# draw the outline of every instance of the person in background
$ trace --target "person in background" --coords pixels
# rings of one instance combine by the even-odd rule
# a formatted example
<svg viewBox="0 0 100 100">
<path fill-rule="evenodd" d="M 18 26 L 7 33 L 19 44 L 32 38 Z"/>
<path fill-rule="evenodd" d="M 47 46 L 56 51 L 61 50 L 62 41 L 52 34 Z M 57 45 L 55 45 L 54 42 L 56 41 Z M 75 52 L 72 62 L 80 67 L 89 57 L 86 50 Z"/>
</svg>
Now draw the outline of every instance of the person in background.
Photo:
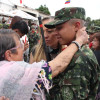
<svg viewBox="0 0 100 100">
<path fill-rule="evenodd" d="M 92 50 L 92 44 L 93 36 L 96 34 L 94 33 L 100 32 L 100 27 L 98 26 L 91 26 L 87 31 L 89 35 L 89 46 Z"/>
<path fill-rule="evenodd" d="M 62 73 L 57 76 L 56 80 L 57 84 L 54 84 L 54 85 L 50 92 L 50 97 L 47 99 L 54 100 L 91 100 L 95 100 L 96 95 L 98 86 L 99 84 L 100 67 L 99 67 L 95 56 L 92 51 L 88 47 L 84 45 L 78 52 L 76 52 L 73 58 L 68 66 L 68 68 Z M 65 7 L 67 8 L 63 8 L 57 11 L 56 10 L 55 16 L 55 20 L 49 23 L 45 24 L 45 27 L 50 28 L 56 28 L 57 36 L 58 34 L 59 43 L 63 45 L 65 45 L 65 44 L 69 46 L 72 43 L 76 43 L 78 47 L 78 44 L 74 41 L 76 38 L 76 36 L 74 36 L 78 33 L 76 33 L 80 28 L 84 27 L 85 23 L 85 9 L 80 7 Z"/>
<path fill-rule="evenodd" d="M 32 49 L 38 42 L 40 38 L 39 33 L 38 35 L 37 30 L 35 26 L 33 25 L 32 24 L 31 29 L 28 35 L 29 43 L 29 54 L 30 54 Z"/>
<path fill-rule="evenodd" d="M 4 17 L 2 19 L 2 24 L 5 24 L 6 21 Z"/>
<path fill-rule="evenodd" d="M 10 26 L 12 19 L 9 15 L 8 21 L 7 19 L 7 24 L 9 24 Z"/>
<path fill-rule="evenodd" d="M 30 18 L 28 21 L 29 30 L 30 29 L 31 31 L 31 28 L 32 22 Z"/>
<path fill-rule="evenodd" d="M 94 53 L 96 57 L 99 64 L 100 66 L 100 32 L 96 32 L 98 33 L 95 33 L 94 37 L 93 35 L 92 47 Z"/>
<path fill-rule="evenodd" d="M 19 21 L 18 21 L 14 24 L 12 25 L 12 29 L 19 34 L 20 38 L 21 37 L 27 34 L 28 32 L 28 27 L 25 21 L 21 20 Z"/>
<path fill-rule="evenodd" d="M 24 60 L 28 62 L 29 60 L 28 53 L 29 55 L 28 51 L 29 52 L 28 50 L 29 46 L 28 39 L 26 35 L 28 31 L 28 29 L 27 25 L 25 21 L 22 20 L 24 19 L 18 16 L 14 16 L 9 27 L 9 28 L 13 29 L 11 28 L 13 27 L 15 30 L 20 36 L 20 37 L 24 44 L 24 48 L 25 54 L 24 53 L 25 58 L 24 56 L 25 59 Z M 14 28 L 19 28 L 17 29 Z M 17 23 L 17 24 L 16 25 L 16 23 Z M 21 32 L 22 32 L 22 33 L 21 34 Z"/>
<path fill-rule="evenodd" d="M 73 43 L 69 46 L 62 52 L 53 60 L 48 62 L 42 61 L 37 63 L 29 64 L 23 61 L 23 50 L 24 48 L 22 43 L 21 43 L 19 35 L 14 31 L 7 29 L 0 30 L 0 74 L 0 96 L 4 96 L 9 98 L 11 100 L 28 100 L 32 99 L 39 100 L 45 100 L 45 95 L 43 91 L 44 87 L 45 88 L 49 91 L 49 90 L 51 87 L 52 82 L 52 78 L 54 77 L 63 71 L 64 71 L 67 66 L 77 50 L 78 50 L 80 46 L 86 42 L 88 38 L 86 32 L 84 28 L 78 30 L 76 37 L 76 40 L 75 40 L 79 46 L 79 47 L 74 43 Z M 36 91 L 31 92 L 35 87 Z"/>
<path fill-rule="evenodd" d="M 12 25 L 21 20 L 24 20 L 22 18 L 18 16 L 14 16 L 11 21 L 11 23 L 9 27 L 11 29 L 12 29 Z"/>
<path fill-rule="evenodd" d="M 21 41 L 23 41 L 24 45 L 24 59 L 27 63 L 29 60 L 29 46 L 27 34 L 28 32 L 28 27 L 25 21 L 21 20 L 19 21 L 16 22 L 16 23 L 12 25 L 12 29 L 16 32 L 17 32 L 17 33 L 20 37 Z"/>
<path fill-rule="evenodd" d="M 98 32 L 94 34 L 92 44 L 92 49 L 97 59 L 99 66 L 100 68 L 100 32 Z M 97 93 L 96 100 L 100 100 L 100 84 L 99 82 L 99 87 Z"/>
</svg>

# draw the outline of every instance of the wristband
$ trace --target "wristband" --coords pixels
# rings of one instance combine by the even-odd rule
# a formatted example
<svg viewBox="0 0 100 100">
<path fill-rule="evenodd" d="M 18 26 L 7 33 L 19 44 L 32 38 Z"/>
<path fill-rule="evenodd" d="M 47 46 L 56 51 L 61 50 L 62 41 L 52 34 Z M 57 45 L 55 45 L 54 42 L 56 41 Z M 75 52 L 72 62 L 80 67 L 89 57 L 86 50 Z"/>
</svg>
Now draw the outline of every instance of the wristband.
<svg viewBox="0 0 100 100">
<path fill-rule="evenodd" d="M 80 51 L 81 47 L 79 43 L 75 41 L 73 41 L 71 42 L 77 45 L 75 46 L 77 46 Z"/>
</svg>

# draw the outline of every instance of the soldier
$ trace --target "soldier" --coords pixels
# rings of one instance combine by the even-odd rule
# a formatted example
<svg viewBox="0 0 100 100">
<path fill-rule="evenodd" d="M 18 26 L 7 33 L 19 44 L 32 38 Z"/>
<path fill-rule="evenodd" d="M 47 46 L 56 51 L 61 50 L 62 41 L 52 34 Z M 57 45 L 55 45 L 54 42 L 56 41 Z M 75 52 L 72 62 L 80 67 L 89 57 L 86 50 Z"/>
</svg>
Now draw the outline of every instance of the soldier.
<svg viewBox="0 0 100 100">
<path fill-rule="evenodd" d="M 93 53 L 87 46 L 83 46 L 74 56 L 68 67 L 64 72 L 57 76 L 56 80 L 56 84 L 55 82 L 54 85 L 51 91 L 50 92 L 50 96 L 51 96 L 50 100 L 86 100 L 95 100 L 95 98 L 98 86 L 99 80 L 99 74 L 100 70 L 96 59 Z M 75 40 L 75 36 L 77 31 L 81 28 L 84 27 L 85 21 L 85 12 L 84 8 L 74 7 L 70 7 L 68 8 L 64 8 L 60 10 L 55 13 L 55 20 L 45 25 L 48 28 L 52 28 L 56 27 L 56 30 L 60 44 L 65 44 L 70 45 L 71 42 L 76 43 L 77 46 L 80 46 L 73 40 Z"/>
<path fill-rule="evenodd" d="M 33 25 L 32 24 L 31 29 L 28 35 L 29 41 L 29 55 L 33 46 L 34 47 L 37 43 L 38 43 L 39 39 L 40 38 L 38 32 L 37 34 L 37 30 L 35 26 Z"/>
</svg>

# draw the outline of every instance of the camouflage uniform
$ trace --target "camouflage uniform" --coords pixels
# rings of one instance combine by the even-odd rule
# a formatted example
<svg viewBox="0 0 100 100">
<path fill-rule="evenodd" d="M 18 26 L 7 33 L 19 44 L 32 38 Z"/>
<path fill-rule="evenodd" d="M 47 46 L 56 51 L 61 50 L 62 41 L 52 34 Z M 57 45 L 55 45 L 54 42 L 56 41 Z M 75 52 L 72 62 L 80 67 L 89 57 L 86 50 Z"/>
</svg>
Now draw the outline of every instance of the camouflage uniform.
<svg viewBox="0 0 100 100">
<path fill-rule="evenodd" d="M 0 29 L 4 28 L 2 29 L 8 29 L 9 28 L 9 24 L 0 24 Z"/>
<path fill-rule="evenodd" d="M 57 49 L 54 49 L 48 46 L 48 52 L 50 55 L 51 60 L 55 58 L 61 51 L 61 45 L 59 43 Z"/>
<path fill-rule="evenodd" d="M 98 81 L 99 73 L 100 69 L 99 68 L 97 61 L 93 53 L 90 49 L 86 47 L 82 47 L 82 51 L 78 51 L 74 56 L 68 67 L 64 72 L 60 74 L 55 78 L 53 79 L 54 83 L 53 87 L 50 91 L 50 97 L 47 98 L 47 100 L 95 100 L 96 93 L 97 91 L 98 85 L 99 79 Z"/>
<path fill-rule="evenodd" d="M 74 19 L 75 18 L 85 20 L 85 10 L 82 8 L 74 7 L 70 7 L 68 8 L 63 8 L 60 10 L 56 11 L 55 16 L 55 20 L 47 24 L 45 24 L 45 27 L 50 28 L 55 28 L 55 26 L 63 23 L 70 20 L 70 19 Z"/>
<path fill-rule="evenodd" d="M 29 45 L 29 53 L 30 53 L 33 46 L 34 46 L 38 43 L 39 39 L 39 34 L 35 32 L 33 33 L 30 31 L 29 35 L 28 33 Z"/>
<path fill-rule="evenodd" d="M 53 79 L 54 84 L 52 89 L 50 91 L 49 97 L 47 94 L 47 100 L 95 100 L 95 98 L 97 91 L 99 82 L 100 74 L 99 76 L 100 72 L 99 66 L 98 64 L 94 54 L 93 53 L 87 46 L 85 46 L 80 49 L 74 56 L 66 70 Z M 70 8 L 64 8 L 56 12 L 55 16 L 55 20 L 54 21 L 44 25 L 48 28 L 54 28 L 55 26 L 63 23 L 70 20 L 71 19 L 78 19 L 85 20 L 85 10 L 83 8 L 74 7 Z"/>
</svg>

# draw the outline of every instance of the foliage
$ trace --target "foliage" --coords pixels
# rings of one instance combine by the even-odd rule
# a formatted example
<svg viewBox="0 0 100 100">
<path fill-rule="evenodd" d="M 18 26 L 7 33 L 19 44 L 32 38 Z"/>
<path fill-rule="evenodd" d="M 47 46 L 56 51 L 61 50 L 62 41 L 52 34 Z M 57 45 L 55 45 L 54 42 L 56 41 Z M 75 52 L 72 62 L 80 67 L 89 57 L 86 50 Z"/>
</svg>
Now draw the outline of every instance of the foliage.
<svg viewBox="0 0 100 100">
<path fill-rule="evenodd" d="M 0 24 L 0 29 L 3 28 L 3 24 Z"/>
<path fill-rule="evenodd" d="M 100 27 L 100 19 L 95 20 L 91 20 L 90 16 L 89 18 L 88 16 L 86 19 L 87 27 L 88 30 L 91 26 L 96 26 Z"/>
<path fill-rule="evenodd" d="M 9 24 L 0 24 L 0 30 L 1 28 L 8 29 L 9 28 Z"/>
<path fill-rule="evenodd" d="M 44 14 L 50 15 L 50 10 L 49 12 L 48 6 L 47 8 L 45 4 L 44 7 L 42 4 L 40 7 L 35 10 L 37 10 Z"/>
<path fill-rule="evenodd" d="M 99 26 L 100 28 L 100 19 L 96 20 L 93 20 L 92 22 L 95 26 Z"/>
<path fill-rule="evenodd" d="M 3 24 L 3 28 L 6 29 L 10 28 L 9 27 L 9 24 Z"/>
</svg>

